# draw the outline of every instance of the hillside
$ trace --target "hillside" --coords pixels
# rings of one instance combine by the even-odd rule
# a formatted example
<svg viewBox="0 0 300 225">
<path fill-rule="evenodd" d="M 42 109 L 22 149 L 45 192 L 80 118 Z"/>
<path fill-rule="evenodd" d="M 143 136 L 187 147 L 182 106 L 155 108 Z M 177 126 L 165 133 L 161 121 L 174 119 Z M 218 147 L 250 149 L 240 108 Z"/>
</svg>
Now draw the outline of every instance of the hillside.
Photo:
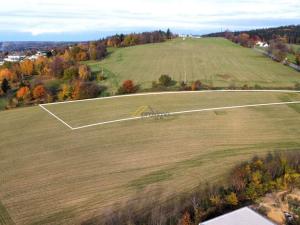
<svg viewBox="0 0 300 225">
<path fill-rule="evenodd" d="M 244 108 L 214 110 L 169 116 L 164 119 L 143 119 L 96 126 L 75 130 L 70 129 L 40 107 L 36 106 L 0 112 L 2 132 L 0 138 L 0 169 L 1 173 L 0 192 L 0 211 L 5 213 L 2 220 L 9 221 L 13 220 L 16 224 L 77 224 L 103 212 L 116 203 L 127 199 L 141 190 L 161 190 L 168 196 L 192 189 L 201 182 L 218 182 L 225 178 L 227 171 L 237 163 L 249 158 L 255 154 L 261 154 L 276 150 L 291 150 L 300 148 L 299 136 L 300 132 L 299 105 L 278 105 Z M 300 100 L 299 94 L 267 92 L 217 92 L 213 93 L 189 92 L 185 93 L 110 98 L 59 104 L 44 105 L 48 109 L 74 127 L 106 121 L 132 117 L 141 106 L 148 105 L 161 112 L 170 112 L 250 104 L 273 103 Z"/>
<path fill-rule="evenodd" d="M 152 82 L 157 80 L 161 74 L 167 74 L 177 81 L 184 81 L 186 79 L 190 82 L 197 80 L 216 87 L 227 87 L 231 85 L 235 85 L 240 87 L 245 85 L 252 86 L 258 85 L 266 87 L 294 87 L 295 83 L 300 81 L 300 74 L 294 70 L 272 61 L 272 60 L 250 49 L 244 48 L 222 38 L 187 39 L 183 40 L 178 38 L 164 43 L 144 45 L 124 48 L 111 48 L 109 56 L 102 61 L 89 61 L 85 63 L 91 66 L 93 72 L 104 72 L 108 78 L 105 82 L 109 87 L 115 90 L 123 80 L 131 79 L 145 87 L 150 87 Z"/>
</svg>

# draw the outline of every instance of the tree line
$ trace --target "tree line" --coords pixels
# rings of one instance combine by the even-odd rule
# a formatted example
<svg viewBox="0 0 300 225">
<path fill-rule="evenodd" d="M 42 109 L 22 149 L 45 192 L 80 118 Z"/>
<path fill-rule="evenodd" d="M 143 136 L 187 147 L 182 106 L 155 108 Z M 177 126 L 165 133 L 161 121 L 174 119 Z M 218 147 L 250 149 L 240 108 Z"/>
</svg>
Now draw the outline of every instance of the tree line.
<svg viewBox="0 0 300 225">
<path fill-rule="evenodd" d="M 126 47 L 131 46 L 144 44 L 155 43 L 163 42 L 169 39 L 172 39 L 174 36 L 170 30 L 169 28 L 166 32 L 161 30 L 157 31 L 149 32 L 138 33 L 134 33 L 126 35 L 122 34 L 117 34 L 113 36 L 109 37 L 105 40 L 107 46 L 110 47 Z"/>
<path fill-rule="evenodd" d="M 241 207 L 255 203 L 259 198 L 264 196 L 265 194 L 281 190 L 286 190 L 291 191 L 295 188 L 300 186 L 300 151 L 288 151 L 290 152 L 270 153 L 263 157 L 253 157 L 252 161 L 243 162 L 232 169 L 225 185 L 212 185 L 206 184 L 198 187 L 191 192 L 174 197 L 168 201 L 159 204 L 161 196 L 159 192 L 155 194 L 151 193 L 140 194 L 122 205 L 117 205 L 102 215 L 83 222 L 82 225 L 95 225 L 100 224 L 111 225 L 115 224 L 124 225 L 197 225 L 201 222 Z M 300 224 L 298 220 L 300 215 L 300 211 L 296 212 L 295 221 L 291 224 Z"/>
<path fill-rule="evenodd" d="M 274 39 L 274 36 L 279 36 L 283 37 L 287 39 L 287 43 L 292 44 L 300 44 L 300 25 L 291 25 L 289 26 L 285 26 L 270 28 L 257 29 L 253 30 L 245 31 L 237 31 L 233 32 L 234 36 L 237 36 L 243 33 L 247 33 L 251 36 L 259 36 L 262 40 L 263 41 L 268 42 L 273 39 Z M 227 31 L 223 32 L 220 32 L 203 35 L 206 37 L 224 37 Z"/>
</svg>

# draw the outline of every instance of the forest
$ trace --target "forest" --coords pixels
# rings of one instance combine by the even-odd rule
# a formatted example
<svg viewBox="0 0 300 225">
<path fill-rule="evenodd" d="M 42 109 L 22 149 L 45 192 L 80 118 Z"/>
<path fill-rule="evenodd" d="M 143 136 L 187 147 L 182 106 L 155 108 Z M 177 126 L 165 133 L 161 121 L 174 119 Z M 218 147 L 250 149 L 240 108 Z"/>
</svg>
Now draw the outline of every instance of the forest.
<svg viewBox="0 0 300 225">
<path fill-rule="evenodd" d="M 284 26 L 272 28 L 268 28 L 258 29 L 246 31 L 232 31 L 232 33 L 236 36 L 241 35 L 239 34 L 245 33 L 249 34 L 251 36 L 258 36 L 264 41 L 268 42 L 273 39 L 274 39 L 275 36 L 280 36 L 286 38 L 288 43 L 291 44 L 300 44 L 300 25 L 291 25 L 287 26 Z M 228 31 L 224 31 L 224 32 L 211 33 L 211 34 L 204 35 L 204 37 L 224 37 L 225 35 Z"/>
</svg>

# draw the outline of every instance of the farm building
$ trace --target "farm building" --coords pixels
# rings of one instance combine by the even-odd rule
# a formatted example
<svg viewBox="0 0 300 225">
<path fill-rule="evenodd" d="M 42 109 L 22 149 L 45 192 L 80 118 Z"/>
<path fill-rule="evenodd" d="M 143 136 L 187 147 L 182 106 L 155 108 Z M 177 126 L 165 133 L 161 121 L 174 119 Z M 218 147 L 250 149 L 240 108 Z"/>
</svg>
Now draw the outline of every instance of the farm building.
<svg viewBox="0 0 300 225">
<path fill-rule="evenodd" d="M 259 214 L 248 207 L 245 207 L 234 211 L 215 218 L 199 224 L 200 225 L 275 225 L 275 224 Z"/>
</svg>

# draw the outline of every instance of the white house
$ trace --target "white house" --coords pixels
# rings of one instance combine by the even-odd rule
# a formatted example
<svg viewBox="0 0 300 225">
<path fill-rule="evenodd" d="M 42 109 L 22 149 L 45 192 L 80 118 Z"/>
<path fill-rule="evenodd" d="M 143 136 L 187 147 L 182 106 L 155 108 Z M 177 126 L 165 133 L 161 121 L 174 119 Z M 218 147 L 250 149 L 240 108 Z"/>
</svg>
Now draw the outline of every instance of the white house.
<svg viewBox="0 0 300 225">
<path fill-rule="evenodd" d="M 269 47 L 268 43 L 260 41 L 259 40 L 256 44 L 256 46 L 262 47 L 266 48 Z"/>
<path fill-rule="evenodd" d="M 5 63 L 6 62 L 19 62 L 23 60 L 24 58 L 25 60 L 25 56 L 17 55 L 8 55 L 7 58 L 4 58 Z"/>
<path fill-rule="evenodd" d="M 181 38 L 185 38 L 189 36 L 185 34 L 179 34 L 178 36 Z"/>
<path fill-rule="evenodd" d="M 220 216 L 215 218 L 199 224 L 200 225 L 274 225 L 276 224 L 272 222 L 266 218 L 254 211 L 248 207 L 245 207 L 234 211 Z"/>
</svg>

